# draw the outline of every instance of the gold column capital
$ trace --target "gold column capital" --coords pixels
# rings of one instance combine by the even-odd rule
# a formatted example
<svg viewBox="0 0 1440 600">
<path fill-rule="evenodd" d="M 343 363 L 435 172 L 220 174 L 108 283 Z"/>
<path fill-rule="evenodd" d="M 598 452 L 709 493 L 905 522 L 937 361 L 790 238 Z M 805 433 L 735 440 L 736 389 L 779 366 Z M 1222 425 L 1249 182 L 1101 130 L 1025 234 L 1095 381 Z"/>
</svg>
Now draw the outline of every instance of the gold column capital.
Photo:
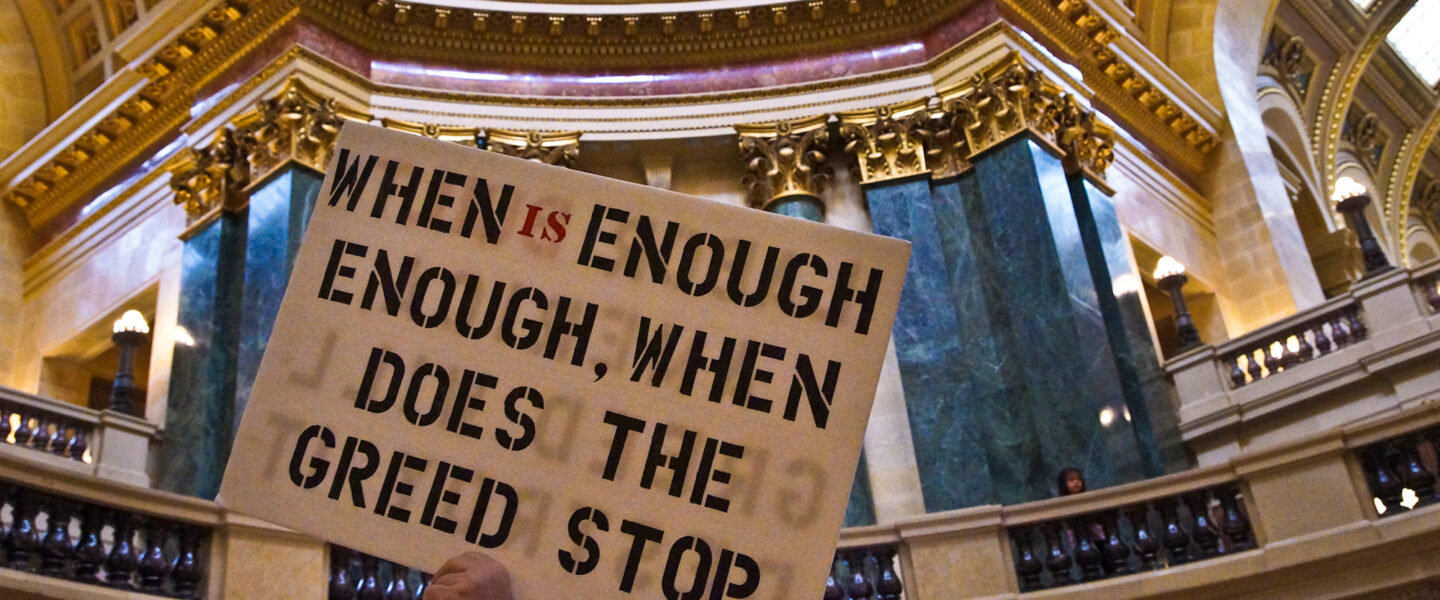
<svg viewBox="0 0 1440 600">
<path fill-rule="evenodd" d="M 870 183 L 928 173 L 926 140 L 934 138 L 930 123 L 929 98 L 922 98 L 900 104 L 840 113 L 839 135 L 844 139 L 844 151 L 855 156 L 859 165 L 862 183 Z"/>
<path fill-rule="evenodd" d="M 297 79 L 291 78 L 276 96 L 257 101 L 254 109 L 235 121 L 236 139 L 249 164 L 249 182 L 260 182 L 271 172 L 292 161 L 321 172 L 326 168 L 337 135 L 344 120 L 335 99 L 318 94 Z"/>
<path fill-rule="evenodd" d="M 485 129 L 487 147 L 490 151 L 533 161 L 572 169 L 579 156 L 579 141 L 582 135 L 580 131 L 562 132 L 545 132 L 496 129 Z"/>
<path fill-rule="evenodd" d="M 830 141 L 826 115 L 818 115 L 799 120 L 734 126 L 740 138 L 739 149 L 748 171 L 744 180 L 752 203 L 760 208 L 781 199 L 798 196 L 818 199 L 820 188 L 829 177 L 829 171 L 825 164 L 827 147 Z"/>
<path fill-rule="evenodd" d="M 174 203 L 183 206 L 187 215 L 187 230 L 181 237 L 185 240 L 202 225 L 215 219 L 222 211 L 237 212 L 244 204 L 240 191 L 248 184 L 250 172 L 242 150 L 235 137 L 235 130 L 227 127 L 220 130 L 213 142 L 203 149 L 187 148 L 178 155 L 170 169 L 171 179 L 169 184 L 174 194 Z"/>
</svg>

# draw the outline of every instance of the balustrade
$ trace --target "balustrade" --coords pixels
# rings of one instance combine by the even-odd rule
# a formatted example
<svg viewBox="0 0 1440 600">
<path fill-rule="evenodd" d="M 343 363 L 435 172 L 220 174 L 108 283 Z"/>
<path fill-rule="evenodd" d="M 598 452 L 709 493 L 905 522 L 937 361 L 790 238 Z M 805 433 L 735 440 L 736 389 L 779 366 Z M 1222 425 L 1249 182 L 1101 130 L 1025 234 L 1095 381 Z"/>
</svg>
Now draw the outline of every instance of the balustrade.
<svg viewBox="0 0 1440 600">
<path fill-rule="evenodd" d="M 90 446 L 94 439 L 99 419 L 99 412 L 33 396 L 5 388 L 0 388 L 0 438 L 4 443 L 91 464 Z"/>
<path fill-rule="evenodd" d="M 1016 525 L 1008 528 L 1014 568 L 1022 592 L 1053 588 L 1150 571 L 1208 559 L 1256 548 L 1256 542 L 1237 482 L 1170 495 L 1090 513 Z"/>
<path fill-rule="evenodd" d="M 1286 322 L 1274 327 L 1268 327 L 1231 343 L 1220 355 L 1233 388 L 1239 388 L 1362 341 L 1368 337 L 1368 329 L 1361 315 L 1359 306 L 1352 300 L 1313 312 L 1297 322 Z"/>
<path fill-rule="evenodd" d="M 891 544 L 836 549 L 836 554 L 823 596 L 824 600 L 901 600 L 904 596 L 904 588 L 896 568 L 897 545 Z"/>
<path fill-rule="evenodd" d="M 328 600 L 420 600 L 431 578 L 431 574 L 414 571 L 404 566 L 340 546 L 330 545 L 330 567 L 328 591 Z"/>
<path fill-rule="evenodd" d="M 0 480 L 0 538 L 3 542 L 3 566 L 10 569 L 92 585 L 108 587 L 173 598 L 202 598 L 202 583 L 206 577 L 208 561 L 204 556 L 211 535 L 208 526 L 179 522 L 157 515 L 143 514 L 58 495 L 8 480 Z"/>
<path fill-rule="evenodd" d="M 1377 510 L 1381 517 L 1393 516 L 1412 509 L 1435 503 L 1440 497 L 1437 493 L 1437 452 L 1440 448 L 1440 424 L 1416 432 L 1405 434 L 1378 442 L 1356 450 L 1355 454 L 1365 474 L 1365 479 Z"/>
</svg>

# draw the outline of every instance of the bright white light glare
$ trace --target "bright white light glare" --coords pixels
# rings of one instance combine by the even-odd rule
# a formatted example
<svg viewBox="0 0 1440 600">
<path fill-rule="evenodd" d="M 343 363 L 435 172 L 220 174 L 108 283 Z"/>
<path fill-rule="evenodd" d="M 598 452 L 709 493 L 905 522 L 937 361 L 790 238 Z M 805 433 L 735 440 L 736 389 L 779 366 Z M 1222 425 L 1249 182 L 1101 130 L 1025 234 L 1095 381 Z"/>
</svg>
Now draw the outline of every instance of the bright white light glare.
<svg viewBox="0 0 1440 600">
<path fill-rule="evenodd" d="M 1374 0 L 1351 0 L 1352 3 L 1358 8 L 1363 11 L 1368 9 L 1374 2 Z"/>
<path fill-rule="evenodd" d="M 149 328 L 143 316 L 139 311 L 132 309 L 126 311 L 121 318 L 115 321 L 113 327 L 113 332 L 118 333 L 124 331 L 131 331 L 145 334 L 149 334 Z"/>
<path fill-rule="evenodd" d="M 1401 505 L 1406 507 L 1408 509 L 1412 509 L 1419 503 L 1419 498 L 1415 491 L 1408 488 L 1402 489 L 1402 500 Z"/>
<path fill-rule="evenodd" d="M 1185 267 L 1177 260 L 1167 255 L 1160 258 L 1153 274 L 1154 278 L 1158 280 L 1169 276 L 1183 274 L 1185 273 Z"/>
<path fill-rule="evenodd" d="M 1101 410 L 1099 414 L 1099 420 L 1102 426 L 1109 427 L 1114 422 L 1115 416 L 1115 411 L 1111 408 L 1108 407 Z"/>
<path fill-rule="evenodd" d="M 1139 278 L 1135 274 L 1129 273 L 1124 273 L 1114 278 L 1112 282 L 1112 288 L 1113 292 L 1117 297 L 1133 293 L 1139 293 L 1141 286 Z"/>
<path fill-rule="evenodd" d="M 1339 201 L 1358 196 L 1363 195 L 1367 193 L 1365 186 L 1348 176 L 1342 176 L 1336 180 L 1331 199 L 1338 202 Z"/>
<path fill-rule="evenodd" d="M 176 345 L 189 347 L 193 347 L 196 343 L 193 337 L 187 329 L 182 326 L 177 326 L 175 330 L 174 339 Z"/>
<path fill-rule="evenodd" d="M 1435 25 L 1440 22 L 1440 0 L 1419 0 L 1395 26 L 1387 36 L 1387 41 L 1424 82 L 1432 86 L 1440 82 L 1440 36 L 1435 35 Z"/>
<path fill-rule="evenodd" d="M 1376 496 L 1373 500 L 1378 513 L 1383 515 L 1387 509 L 1381 500 Z"/>
<path fill-rule="evenodd" d="M 1127 407 L 1123 409 L 1123 417 L 1126 422 L 1131 422 L 1132 420 L 1131 414 Z"/>
</svg>

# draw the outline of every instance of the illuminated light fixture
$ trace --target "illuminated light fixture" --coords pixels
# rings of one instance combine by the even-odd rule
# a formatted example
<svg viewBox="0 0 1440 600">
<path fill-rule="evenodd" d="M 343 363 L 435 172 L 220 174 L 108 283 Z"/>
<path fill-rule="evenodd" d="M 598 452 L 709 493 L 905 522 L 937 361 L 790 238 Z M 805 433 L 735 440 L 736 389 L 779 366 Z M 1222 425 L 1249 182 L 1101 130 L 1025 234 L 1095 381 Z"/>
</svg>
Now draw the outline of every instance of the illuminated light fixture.
<svg viewBox="0 0 1440 600">
<path fill-rule="evenodd" d="M 1099 412 L 1099 420 L 1102 426 L 1108 427 L 1115 421 L 1115 412 L 1112 408 L 1106 407 Z"/>
<path fill-rule="evenodd" d="M 108 410 L 129 414 L 132 410 L 137 391 L 134 386 L 133 369 L 133 357 L 135 349 L 149 333 L 149 327 L 140 311 L 131 309 L 127 311 L 113 323 L 112 338 L 120 350 L 116 376 L 113 383 Z"/>
<path fill-rule="evenodd" d="M 175 330 L 174 337 L 175 344 L 178 345 L 188 347 L 192 347 L 196 345 L 196 341 L 187 329 L 182 326 L 177 326 Z"/>
<path fill-rule="evenodd" d="M 1182 291 L 1183 286 L 1188 282 L 1184 266 L 1171 256 L 1163 256 L 1158 262 L 1153 275 L 1158 285 L 1169 294 L 1175 311 L 1177 331 L 1181 352 L 1203 344 L 1186 305 Z"/>
<path fill-rule="evenodd" d="M 1364 185 L 1347 176 L 1343 176 L 1335 181 L 1332 199 L 1336 204 L 1336 209 L 1344 215 L 1348 224 L 1355 233 L 1361 252 L 1365 268 L 1365 273 L 1362 279 L 1387 271 L 1393 268 L 1386 257 L 1368 222 L 1365 211 L 1371 200 Z"/>
</svg>

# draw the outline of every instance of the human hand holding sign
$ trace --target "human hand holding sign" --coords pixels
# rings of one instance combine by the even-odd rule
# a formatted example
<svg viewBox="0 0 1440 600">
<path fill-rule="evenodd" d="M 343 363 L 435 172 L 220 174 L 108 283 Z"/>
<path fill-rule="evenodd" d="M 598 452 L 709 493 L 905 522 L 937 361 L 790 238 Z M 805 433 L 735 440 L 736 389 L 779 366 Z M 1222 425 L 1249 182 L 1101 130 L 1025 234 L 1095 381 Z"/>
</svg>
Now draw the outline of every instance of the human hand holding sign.
<svg viewBox="0 0 1440 600">
<path fill-rule="evenodd" d="M 467 552 L 449 559 L 435 574 L 433 579 L 425 591 L 424 600 L 513 600 L 508 571 L 496 560 L 476 552 Z"/>
</svg>

